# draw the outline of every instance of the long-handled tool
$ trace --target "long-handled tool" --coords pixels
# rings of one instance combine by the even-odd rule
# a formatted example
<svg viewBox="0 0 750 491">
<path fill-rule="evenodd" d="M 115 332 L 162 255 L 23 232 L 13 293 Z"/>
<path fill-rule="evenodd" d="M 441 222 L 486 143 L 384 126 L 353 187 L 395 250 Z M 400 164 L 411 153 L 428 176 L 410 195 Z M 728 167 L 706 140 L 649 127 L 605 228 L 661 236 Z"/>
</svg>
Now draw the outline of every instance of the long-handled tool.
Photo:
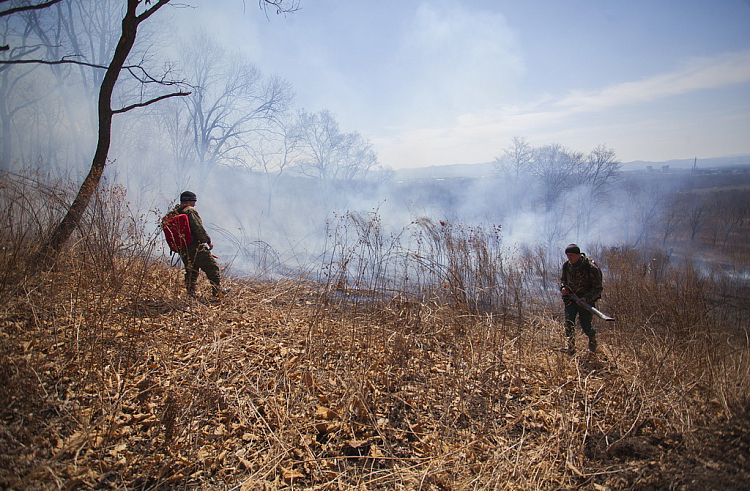
<svg viewBox="0 0 750 491">
<path fill-rule="evenodd" d="M 605 321 L 615 321 L 615 319 L 603 313 L 582 299 L 577 296 L 567 285 L 563 285 L 566 290 L 571 293 L 565 295 L 574 301 L 580 306 L 588 310 L 598 317 Z"/>
</svg>

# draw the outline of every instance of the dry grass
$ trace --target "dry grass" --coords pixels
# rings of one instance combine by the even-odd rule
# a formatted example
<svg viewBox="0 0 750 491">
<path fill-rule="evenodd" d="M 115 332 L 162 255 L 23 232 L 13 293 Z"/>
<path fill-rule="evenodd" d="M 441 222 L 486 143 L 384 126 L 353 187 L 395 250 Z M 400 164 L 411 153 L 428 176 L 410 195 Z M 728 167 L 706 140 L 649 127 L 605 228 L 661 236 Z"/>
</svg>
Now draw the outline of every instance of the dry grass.
<svg viewBox="0 0 750 491">
<path fill-rule="evenodd" d="M 495 264 L 493 278 L 478 273 L 498 249 L 476 228 L 469 234 L 426 222 L 421 230 L 436 232 L 431 247 L 441 252 L 407 271 L 441 281 L 429 288 L 394 288 L 381 273 L 406 256 L 394 244 L 378 239 L 377 224 L 358 218 L 351 244 L 328 256 L 324 282 L 292 279 L 271 282 L 230 279 L 233 294 L 219 301 L 185 298 L 180 271 L 148 256 L 151 245 L 114 190 L 105 192 L 90 214 L 80 236 L 50 271 L 30 273 L 33 246 L 3 249 L 2 262 L 7 267 L 0 305 L 0 486 L 11 489 L 427 489 L 740 489 L 750 479 L 748 400 L 750 386 L 747 323 L 728 299 L 745 291 L 690 271 L 689 266 L 643 271 L 646 261 L 635 251 L 607 249 L 598 256 L 608 273 L 606 308 L 620 319 L 616 325 L 600 326 L 601 353 L 571 357 L 555 349 L 562 343 L 558 303 L 545 303 L 545 294 L 530 295 L 529 273 Z M 29 245 L 52 219 L 32 223 L 17 214 L 14 231 Z M 365 274 L 342 276 L 342 265 Z M 4 230 L 5 244 L 18 239 Z"/>
</svg>

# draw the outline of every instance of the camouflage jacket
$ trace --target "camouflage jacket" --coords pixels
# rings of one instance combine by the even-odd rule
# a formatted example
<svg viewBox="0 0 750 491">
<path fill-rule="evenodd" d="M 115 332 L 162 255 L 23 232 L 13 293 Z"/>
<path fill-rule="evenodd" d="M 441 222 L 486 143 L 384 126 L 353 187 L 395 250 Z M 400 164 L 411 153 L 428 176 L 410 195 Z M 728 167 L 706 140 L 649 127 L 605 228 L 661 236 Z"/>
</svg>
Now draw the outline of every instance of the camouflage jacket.
<svg viewBox="0 0 750 491">
<path fill-rule="evenodd" d="M 580 259 L 574 265 L 567 261 L 563 264 L 561 279 L 561 288 L 566 285 L 580 298 L 590 303 L 592 303 L 601 298 L 601 294 L 603 290 L 601 271 L 596 263 L 588 258 L 585 254 L 582 254 Z"/>
<path fill-rule="evenodd" d="M 211 243 L 211 239 L 204 227 L 201 219 L 197 211 L 194 207 L 185 205 L 178 205 L 171 209 L 164 218 L 170 218 L 178 214 L 184 213 L 188 216 L 188 220 L 190 227 L 190 231 L 193 238 L 193 242 L 187 246 L 196 246 L 202 243 L 209 244 Z"/>
</svg>

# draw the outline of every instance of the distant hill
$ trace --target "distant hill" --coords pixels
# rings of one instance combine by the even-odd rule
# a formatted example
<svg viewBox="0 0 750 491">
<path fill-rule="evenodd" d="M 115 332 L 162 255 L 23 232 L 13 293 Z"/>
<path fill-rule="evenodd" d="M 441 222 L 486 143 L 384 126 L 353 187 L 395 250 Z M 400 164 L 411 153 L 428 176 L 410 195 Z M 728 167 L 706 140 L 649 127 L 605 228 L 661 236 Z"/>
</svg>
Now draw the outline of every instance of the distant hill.
<svg viewBox="0 0 750 491">
<path fill-rule="evenodd" d="M 737 155 L 735 156 L 729 156 L 700 159 L 677 159 L 659 162 L 643 161 L 635 161 L 623 163 L 622 170 L 644 170 L 648 167 L 655 169 L 660 169 L 665 166 L 669 166 L 672 169 L 690 169 L 695 164 L 698 169 L 704 169 L 740 165 L 750 165 L 750 155 Z"/>
<path fill-rule="evenodd" d="M 461 178 L 472 178 L 491 177 L 494 173 L 494 162 L 485 162 L 485 163 L 441 165 L 406 169 L 395 169 L 395 177 L 396 181 L 403 180 Z M 656 170 L 668 165 L 670 169 L 691 169 L 695 163 L 698 169 L 702 169 L 740 165 L 750 165 L 750 155 L 738 155 L 700 159 L 677 159 L 665 161 L 634 161 L 622 163 L 622 171 L 632 171 L 645 170 L 650 167 Z"/>
<path fill-rule="evenodd" d="M 467 178 L 490 177 L 494 174 L 494 162 L 485 162 L 487 163 L 463 164 L 456 164 L 395 170 L 395 180 L 402 180 L 434 179 L 447 178 Z"/>
</svg>

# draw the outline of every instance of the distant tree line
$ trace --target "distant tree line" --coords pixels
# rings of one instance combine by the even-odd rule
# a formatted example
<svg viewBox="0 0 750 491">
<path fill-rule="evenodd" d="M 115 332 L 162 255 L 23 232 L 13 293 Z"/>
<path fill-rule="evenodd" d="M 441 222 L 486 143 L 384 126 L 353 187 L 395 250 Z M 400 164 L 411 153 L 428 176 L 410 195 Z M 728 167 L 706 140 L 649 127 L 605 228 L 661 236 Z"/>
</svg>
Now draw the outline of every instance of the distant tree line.
<svg viewBox="0 0 750 491">
<path fill-rule="evenodd" d="M 601 144 L 588 153 L 572 150 L 555 143 L 533 148 L 524 137 L 513 137 L 510 145 L 503 150 L 503 154 L 495 159 L 495 168 L 504 199 L 499 205 L 504 209 L 507 222 L 512 224 L 523 223 L 519 219 L 522 214 L 537 216 L 538 231 L 547 243 L 551 245 L 568 237 L 588 237 L 591 231 L 612 209 L 614 197 L 621 176 L 620 172 L 621 164 L 616 157 L 615 151 Z"/>
<path fill-rule="evenodd" d="M 532 222 L 548 246 L 562 242 L 566 237 L 577 241 L 593 243 L 620 243 L 635 246 L 659 247 L 666 250 L 673 244 L 699 244 L 745 249 L 750 237 L 750 173 L 738 173 L 730 180 L 720 175 L 696 174 L 623 172 L 613 150 L 601 145 L 586 154 L 554 144 L 533 148 L 524 137 L 514 137 L 495 162 L 498 192 L 503 197 L 499 203 L 508 224 L 527 224 L 518 217 L 524 213 L 533 217 Z"/>
</svg>

